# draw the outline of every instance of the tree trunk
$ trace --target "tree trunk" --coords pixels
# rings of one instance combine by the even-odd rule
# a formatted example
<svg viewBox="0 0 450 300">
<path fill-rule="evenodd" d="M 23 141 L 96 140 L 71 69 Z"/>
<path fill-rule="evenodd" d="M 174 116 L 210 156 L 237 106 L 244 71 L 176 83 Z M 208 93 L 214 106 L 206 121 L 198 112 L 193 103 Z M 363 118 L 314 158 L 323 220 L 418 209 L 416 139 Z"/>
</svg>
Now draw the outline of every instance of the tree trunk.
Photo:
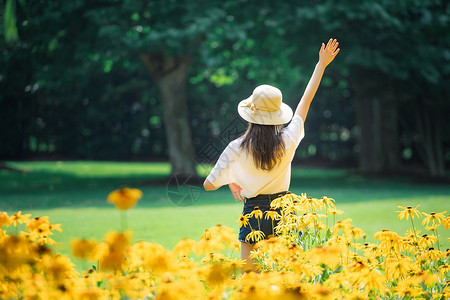
<svg viewBox="0 0 450 300">
<path fill-rule="evenodd" d="M 186 99 L 186 90 L 187 72 L 192 60 L 191 56 L 169 56 L 161 53 L 155 54 L 141 53 L 141 58 L 161 91 L 161 100 L 163 108 L 163 120 L 168 143 L 169 155 L 172 168 L 171 173 L 174 175 L 184 174 L 186 176 L 197 176 L 195 165 L 195 153 L 192 141 Z"/>
<path fill-rule="evenodd" d="M 358 126 L 360 130 L 359 135 L 359 144 L 360 148 L 359 163 L 359 168 L 362 173 L 373 173 L 377 174 L 384 173 L 392 173 L 397 172 L 400 167 L 399 142 L 397 120 L 397 110 L 394 100 L 392 99 L 393 91 L 386 82 L 379 79 L 373 78 L 377 75 L 366 75 L 361 81 L 357 82 L 354 88 L 355 96 L 355 103 Z M 385 82 L 386 85 L 381 88 L 375 82 Z"/>
<path fill-rule="evenodd" d="M 440 178 L 444 177 L 445 169 L 442 141 L 442 132 L 440 124 L 440 115 L 438 111 L 434 112 L 427 108 L 416 98 L 415 105 L 415 110 L 417 130 L 419 137 L 418 150 L 428 169 L 432 177 L 436 178 Z"/>
<path fill-rule="evenodd" d="M 377 159 L 375 147 L 379 143 L 379 139 L 377 137 L 375 128 L 374 116 L 372 113 L 372 104 L 370 100 L 362 98 L 363 99 L 357 99 L 355 102 L 357 117 L 357 121 L 359 129 L 359 145 L 360 149 L 359 156 L 359 168 L 362 173 L 374 173 L 378 172 L 381 165 Z"/>
</svg>

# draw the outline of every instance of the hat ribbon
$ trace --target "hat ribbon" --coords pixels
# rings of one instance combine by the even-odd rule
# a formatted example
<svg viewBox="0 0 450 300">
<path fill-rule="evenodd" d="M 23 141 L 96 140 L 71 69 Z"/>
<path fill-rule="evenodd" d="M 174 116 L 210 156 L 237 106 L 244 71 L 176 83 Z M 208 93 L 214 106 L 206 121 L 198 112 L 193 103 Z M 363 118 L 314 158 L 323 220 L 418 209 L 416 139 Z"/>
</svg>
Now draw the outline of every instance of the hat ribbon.
<svg viewBox="0 0 450 300">
<path fill-rule="evenodd" d="M 256 111 L 257 110 L 268 112 L 274 112 L 279 110 L 272 110 L 260 108 L 255 105 L 255 104 L 250 101 L 246 101 L 240 106 L 244 107 L 248 107 L 252 110 L 252 114 L 254 114 Z"/>
</svg>

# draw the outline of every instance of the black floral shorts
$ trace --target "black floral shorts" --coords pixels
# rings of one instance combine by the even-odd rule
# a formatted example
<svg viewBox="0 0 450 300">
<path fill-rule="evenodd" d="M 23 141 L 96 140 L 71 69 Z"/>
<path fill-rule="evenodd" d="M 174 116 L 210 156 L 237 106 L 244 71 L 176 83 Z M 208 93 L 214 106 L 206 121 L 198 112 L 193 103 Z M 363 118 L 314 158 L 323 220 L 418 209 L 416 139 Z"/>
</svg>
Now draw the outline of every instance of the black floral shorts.
<svg viewBox="0 0 450 300">
<path fill-rule="evenodd" d="M 241 224 L 244 225 L 240 227 L 239 236 L 239 241 L 252 245 L 261 239 L 266 238 L 272 235 L 275 235 L 275 227 L 278 223 L 278 219 L 273 217 L 275 211 L 280 215 L 282 210 L 278 209 L 274 211 L 270 209 L 270 202 L 274 199 L 287 193 L 285 192 L 278 193 L 269 195 L 259 195 L 252 198 L 246 199 L 241 218 Z"/>
</svg>

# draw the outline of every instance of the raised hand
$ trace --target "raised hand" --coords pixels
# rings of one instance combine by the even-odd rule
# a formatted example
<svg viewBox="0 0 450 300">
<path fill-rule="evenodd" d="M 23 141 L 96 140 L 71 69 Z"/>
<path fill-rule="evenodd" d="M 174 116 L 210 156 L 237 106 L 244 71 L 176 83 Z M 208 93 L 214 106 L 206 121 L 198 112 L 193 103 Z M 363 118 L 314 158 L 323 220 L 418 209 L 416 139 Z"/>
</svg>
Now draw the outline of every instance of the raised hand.
<svg viewBox="0 0 450 300">
<path fill-rule="evenodd" d="M 319 63 L 324 65 L 323 66 L 325 67 L 334 60 L 334 59 L 341 49 L 337 48 L 339 44 L 336 39 L 330 39 L 326 46 L 323 42 L 319 53 Z"/>
<path fill-rule="evenodd" d="M 240 195 L 243 188 L 237 183 L 235 182 L 228 184 L 228 185 L 236 201 L 244 201 L 244 197 Z"/>
</svg>

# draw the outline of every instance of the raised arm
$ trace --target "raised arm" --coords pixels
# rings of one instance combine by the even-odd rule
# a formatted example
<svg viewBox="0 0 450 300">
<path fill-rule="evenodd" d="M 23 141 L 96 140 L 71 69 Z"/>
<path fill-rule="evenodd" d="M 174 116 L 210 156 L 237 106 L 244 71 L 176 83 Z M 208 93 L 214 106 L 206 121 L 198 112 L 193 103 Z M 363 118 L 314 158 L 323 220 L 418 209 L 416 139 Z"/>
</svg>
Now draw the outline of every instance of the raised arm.
<svg viewBox="0 0 450 300">
<path fill-rule="evenodd" d="M 323 74 L 325 69 L 333 60 L 340 50 L 338 47 L 338 43 L 336 39 L 330 39 L 325 47 L 323 43 L 319 52 L 319 60 L 310 79 L 303 95 L 296 109 L 295 113 L 301 116 L 304 122 L 307 116 L 310 105 L 312 101 L 320 83 Z"/>
</svg>

